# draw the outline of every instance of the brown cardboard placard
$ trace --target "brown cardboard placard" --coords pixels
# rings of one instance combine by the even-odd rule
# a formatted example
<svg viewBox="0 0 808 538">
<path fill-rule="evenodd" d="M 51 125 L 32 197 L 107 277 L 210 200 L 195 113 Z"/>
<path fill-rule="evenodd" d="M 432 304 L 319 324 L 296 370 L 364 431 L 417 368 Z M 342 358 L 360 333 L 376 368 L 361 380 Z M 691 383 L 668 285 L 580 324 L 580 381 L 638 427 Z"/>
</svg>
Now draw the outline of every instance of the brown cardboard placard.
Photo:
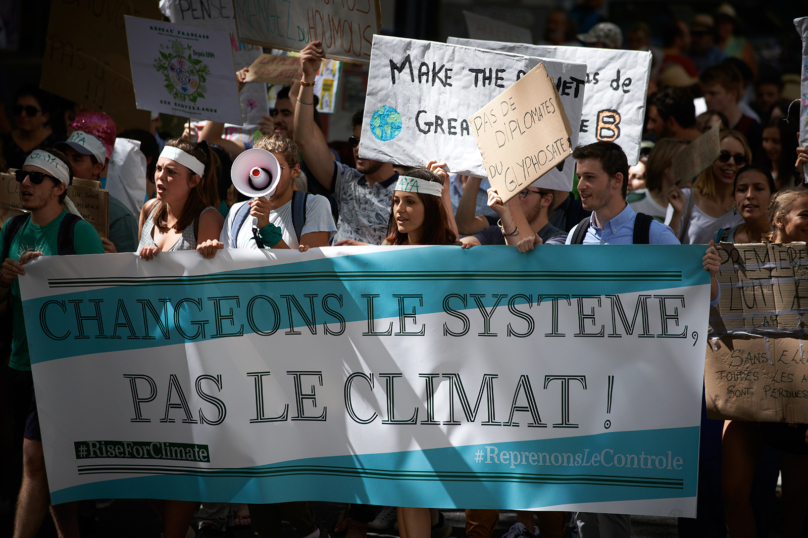
<svg viewBox="0 0 808 538">
<path fill-rule="evenodd" d="M 543 63 L 539 63 L 519 80 L 469 118 L 471 130 L 481 154 L 491 187 L 496 188 L 504 203 L 519 193 L 573 153 L 570 140 L 572 131 L 553 79 L 548 76 Z"/>
<path fill-rule="evenodd" d="M 108 191 L 101 189 L 100 182 L 74 178 L 73 184 L 68 187 L 67 195 L 79 211 L 84 219 L 95 227 L 101 238 L 109 238 L 109 220 L 108 216 L 109 198 Z M 19 186 L 13 173 L 0 174 L 0 217 L 4 221 L 14 215 L 24 213 L 19 196 Z"/>
<path fill-rule="evenodd" d="M 285 56 L 269 54 L 265 53 L 258 57 L 249 68 L 245 82 L 261 82 L 276 85 L 288 85 L 294 81 L 300 79 L 302 75 L 299 56 Z"/>
<path fill-rule="evenodd" d="M 163 18 L 156 1 L 150 0 L 125 0 L 118 2 L 105 2 L 102 10 L 95 10 L 91 4 L 76 2 L 68 2 L 53 0 L 51 7 L 40 85 L 43 89 L 92 109 L 107 113 L 114 119 L 119 129 L 138 128 L 149 129 L 150 113 L 136 108 L 124 22 L 124 14 L 158 20 Z"/>
<path fill-rule="evenodd" d="M 720 152 L 719 133 L 720 123 L 715 123 L 712 128 L 691 143 L 681 151 L 673 161 L 672 168 L 673 175 L 678 184 L 684 184 L 698 176 L 704 170 L 714 163 Z"/>
</svg>

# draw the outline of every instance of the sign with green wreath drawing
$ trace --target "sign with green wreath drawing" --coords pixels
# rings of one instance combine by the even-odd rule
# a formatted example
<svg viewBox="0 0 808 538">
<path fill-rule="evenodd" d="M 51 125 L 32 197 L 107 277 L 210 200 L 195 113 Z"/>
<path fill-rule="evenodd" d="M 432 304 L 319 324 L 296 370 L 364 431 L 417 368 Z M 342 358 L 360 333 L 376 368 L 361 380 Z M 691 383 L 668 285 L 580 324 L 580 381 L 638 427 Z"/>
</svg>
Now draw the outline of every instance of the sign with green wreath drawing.
<svg viewBox="0 0 808 538">
<path fill-rule="evenodd" d="M 241 114 L 232 49 L 229 33 L 195 27 L 186 26 L 127 16 L 125 20 L 132 72 L 138 109 L 241 125 Z"/>
</svg>

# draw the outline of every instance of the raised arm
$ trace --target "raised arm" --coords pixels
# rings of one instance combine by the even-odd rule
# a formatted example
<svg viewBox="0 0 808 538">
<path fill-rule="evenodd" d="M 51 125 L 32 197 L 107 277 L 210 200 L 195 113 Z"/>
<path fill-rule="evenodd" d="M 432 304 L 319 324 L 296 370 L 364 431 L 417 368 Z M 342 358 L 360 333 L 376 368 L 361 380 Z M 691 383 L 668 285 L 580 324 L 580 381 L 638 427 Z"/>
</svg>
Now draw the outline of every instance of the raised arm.
<svg viewBox="0 0 808 538">
<path fill-rule="evenodd" d="M 303 81 L 298 92 L 294 122 L 294 140 L 314 178 L 327 189 L 331 189 L 334 169 L 334 160 L 328 146 L 316 136 L 316 126 L 314 122 L 313 91 L 313 84 L 317 73 L 321 65 L 324 54 L 320 41 L 313 41 L 302 50 L 300 56 L 303 75 Z"/>
<path fill-rule="evenodd" d="M 471 235 L 478 232 L 488 226 L 488 220 L 482 216 L 476 216 L 477 193 L 479 189 L 482 178 L 469 176 L 460 199 L 455 216 L 456 223 L 459 233 L 466 235 Z"/>
</svg>

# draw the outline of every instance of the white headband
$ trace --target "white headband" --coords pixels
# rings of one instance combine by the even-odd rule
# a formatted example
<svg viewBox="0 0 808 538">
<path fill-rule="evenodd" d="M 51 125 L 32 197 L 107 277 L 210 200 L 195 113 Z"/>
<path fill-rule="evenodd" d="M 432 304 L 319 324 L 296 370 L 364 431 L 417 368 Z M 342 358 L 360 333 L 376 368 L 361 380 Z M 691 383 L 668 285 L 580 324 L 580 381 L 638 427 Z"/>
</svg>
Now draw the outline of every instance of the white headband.
<svg viewBox="0 0 808 538">
<path fill-rule="evenodd" d="M 441 197 L 443 186 L 439 183 L 412 177 L 404 176 L 399 176 L 394 191 L 412 192 L 431 195 Z"/>
<path fill-rule="evenodd" d="M 201 161 L 189 154 L 178 148 L 166 145 L 162 151 L 159 157 L 165 157 L 185 166 L 198 175 L 203 176 L 205 171 L 205 166 Z"/>
<path fill-rule="evenodd" d="M 38 167 L 47 171 L 52 176 L 66 185 L 70 185 L 70 175 L 68 167 L 62 160 L 48 152 L 41 150 L 34 150 L 25 160 L 24 165 L 30 165 Z"/>
</svg>

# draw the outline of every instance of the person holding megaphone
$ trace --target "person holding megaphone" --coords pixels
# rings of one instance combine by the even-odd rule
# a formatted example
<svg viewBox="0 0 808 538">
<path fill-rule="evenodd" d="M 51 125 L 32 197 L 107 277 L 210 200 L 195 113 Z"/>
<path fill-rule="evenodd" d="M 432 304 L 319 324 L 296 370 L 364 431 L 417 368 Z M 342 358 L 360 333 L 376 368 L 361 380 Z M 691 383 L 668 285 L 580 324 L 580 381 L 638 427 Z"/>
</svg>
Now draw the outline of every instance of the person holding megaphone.
<svg viewBox="0 0 808 538">
<path fill-rule="evenodd" d="M 233 184 L 241 193 L 252 198 L 252 200 L 235 204 L 230 209 L 220 236 L 220 241 L 228 248 L 278 248 L 306 250 L 310 248 L 327 246 L 337 229 L 332 216 L 330 204 L 325 197 L 293 190 L 294 179 L 301 173 L 297 147 L 292 140 L 280 133 L 269 137 L 265 137 L 256 142 L 253 149 L 241 153 L 232 164 L 231 175 Z"/>
</svg>

